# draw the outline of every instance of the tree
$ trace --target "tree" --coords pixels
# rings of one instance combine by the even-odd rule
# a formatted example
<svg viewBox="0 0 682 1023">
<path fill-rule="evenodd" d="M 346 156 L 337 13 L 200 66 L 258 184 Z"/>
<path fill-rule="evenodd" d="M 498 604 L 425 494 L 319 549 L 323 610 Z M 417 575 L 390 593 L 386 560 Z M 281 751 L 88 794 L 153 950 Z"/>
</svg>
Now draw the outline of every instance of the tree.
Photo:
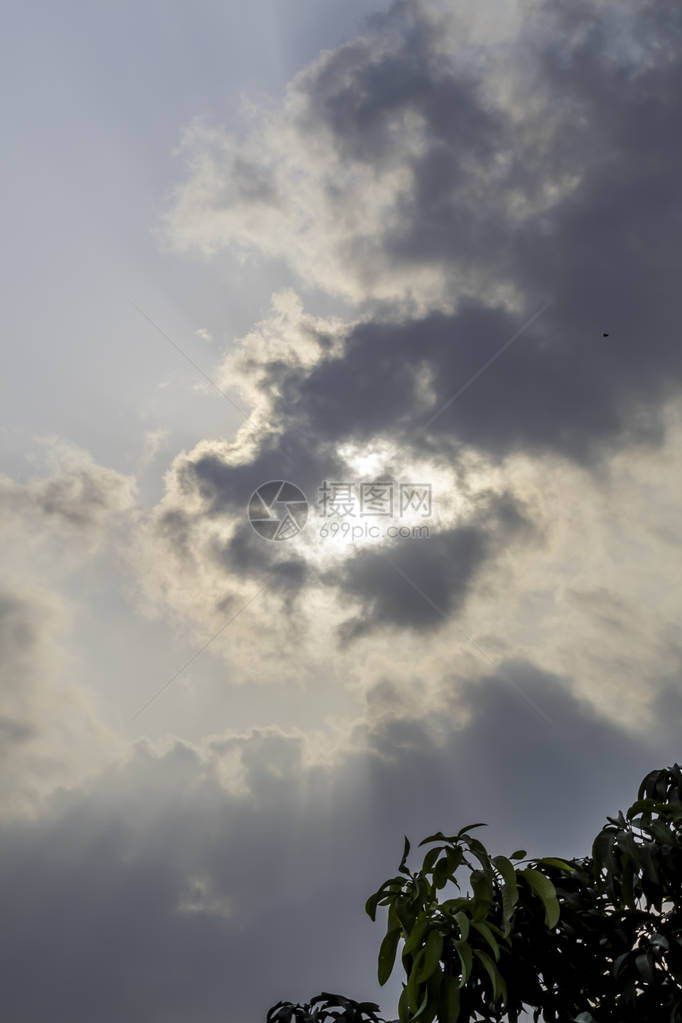
<svg viewBox="0 0 682 1023">
<path fill-rule="evenodd" d="M 365 910 L 374 922 L 378 907 L 387 907 L 387 929 L 378 954 L 378 982 L 385 985 L 394 967 L 399 944 L 402 939 L 401 961 L 406 977 L 398 1006 L 399 1023 L 466 1023 L 507 1020 L 516 1023 L 524 1010 L 547 1023 L 631 1023 L 654 1020 L 682 1023 L 682 772 L 678 764 L 647 774 L 628 813 L 610 817 L 595 839 L 589 856 L 576 859 L 545 858 L 527 859 L 523 849 L 506 856 L 491 856 L 481 841 L 469 833 L 483 825 L 469 825 L 450 837 L 439 832 L 423 839 L 419 846 L 432 844 L 415 874 L 405 865 L 411 848 L 407 835 L 398 874 L 385 882 L 366 902 Z M 324 992 L 303 1006 L 280 1002 L 268 1011 L 266 1023 L 383 1023 L 375 1003 L 361 1003 Z M 439 903 L 437 894 L 451 881 L 460 893 Z"/>
</svg>

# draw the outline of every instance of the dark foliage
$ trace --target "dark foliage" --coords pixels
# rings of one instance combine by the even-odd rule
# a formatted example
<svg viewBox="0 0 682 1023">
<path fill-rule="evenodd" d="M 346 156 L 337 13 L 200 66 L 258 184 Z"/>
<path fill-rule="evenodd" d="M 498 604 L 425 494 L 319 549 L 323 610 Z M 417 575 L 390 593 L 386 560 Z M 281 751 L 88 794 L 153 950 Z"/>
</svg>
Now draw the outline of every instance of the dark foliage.
<svg viewBox="0 0 682 1023">
<path fill-rule="evenodd" d="M 648 1020 L 682 1023 L 682 772 L 678 764 L 646 775 L 631 809 L 608 820 L 594 840 L 590 856 L 567 860 L 552 858 L 527 860 L 523 849 L 506 856 L 492 856 L 470 832 L 481 825 L 469 825 L 450 837 L 439 832 L 424 839 L 419 845 L 437 843 L 425 854 L 421 870 L 413 874 L 405 864 L 411 847 L 407 836 L 398 875 L 388 880 L 366 901 L 366 911 L 374 921 L 378 907 L 388 906 L 387 929 L 378 954 L 378 979 L 384 985 L 393 970 L 400 940 L 404 941 L 400 959 L 406 976 L 398 1007 L 399 1023 L 466 1023 L 507 1020 L 515 1023 L 524 1009 L 546 1023 L 638 1023 Z M 302 1007 L 280 1002 L 268 1012 L 267 1023 L 379 1023 L 378 1006 L 324 993 Z M 451 882 L 460 894 L 439 903 L 436 894 Z"/>
</svg>

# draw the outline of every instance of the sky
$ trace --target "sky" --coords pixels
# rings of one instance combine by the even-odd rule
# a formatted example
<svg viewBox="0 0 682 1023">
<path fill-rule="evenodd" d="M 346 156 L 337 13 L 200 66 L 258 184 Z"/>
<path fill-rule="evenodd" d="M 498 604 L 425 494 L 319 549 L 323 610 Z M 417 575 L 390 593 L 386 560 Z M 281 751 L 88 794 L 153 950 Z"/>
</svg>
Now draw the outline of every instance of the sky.
<svg viewBox="0 0 682 1023">
<path fill-rule="evenodd" d="M 630 806 L 644 773 L 680 759 L 682 664 L 679 491 L 682 460 L 681 229 L 682 8 L 671 0 L 488 0 L 484 2 L 280 0 L 94 5 L 68 1 L 58 6 L 29 2 L 7 12 L 2 44 L 4 287 L 0 388 L 0 999 L 4 1018 L 30 1023 L 260 1023 L 277 1000 L 305 1001 L 324 990 L 379 1003 L 386 1019 L 396 1017 L 401 974 L 379 988 L 375 962 L 385 923 L 368 920 L 363 902 L 399 865 L 404 841 L 483 820 L 492 852 L 582 856 L 607 815 Z"/>
</svg>

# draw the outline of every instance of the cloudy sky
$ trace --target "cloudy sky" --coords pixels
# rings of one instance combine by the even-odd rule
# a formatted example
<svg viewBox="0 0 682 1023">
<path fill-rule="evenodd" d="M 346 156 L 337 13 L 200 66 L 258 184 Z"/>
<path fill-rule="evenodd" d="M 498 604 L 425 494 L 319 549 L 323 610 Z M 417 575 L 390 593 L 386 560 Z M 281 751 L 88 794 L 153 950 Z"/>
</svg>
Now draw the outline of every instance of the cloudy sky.
<svg viewBox="0 0 682 1023">
<path fill-rule="evenodd" d="M 378 988 L 375 959 L 384 926 L 363 914 L 364 899 L 398 866 L 405 832 L 414 840 L 483 819 L 494 852 L 581 855 L 606 815 L 629 804 L 644 773 L 680 758 L 682 667 L 679 494 L 682 459 L 682 135 L 682 10 L 674 0 L 488 0 L 481 4 L 361 0 L 237 0 L 98 5 L 68 0 L 57 7 L 31 1 L 8 12 L 2 46 L 4 129 L 10 155 L 0 171 L 5 244 L 0 439 L 0 890 L 3 1017 L 28 1023 L 259 1023 L 276 1000 L 304 1001 L 324 989 L 378 1002 L 394 1018 L 401 976 Z M 302 492 L 266 486 L 284 480 Z"/>
</svg>

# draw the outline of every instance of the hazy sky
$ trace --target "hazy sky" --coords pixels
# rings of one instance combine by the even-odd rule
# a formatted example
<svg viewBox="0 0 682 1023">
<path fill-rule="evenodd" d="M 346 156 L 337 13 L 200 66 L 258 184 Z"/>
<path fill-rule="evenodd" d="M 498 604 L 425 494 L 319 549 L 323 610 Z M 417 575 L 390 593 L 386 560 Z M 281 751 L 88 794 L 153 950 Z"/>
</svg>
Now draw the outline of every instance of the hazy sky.
<svg viewBox="0 0 682 1023">
<path fill-rule="evenodd" d="M 682 10 L 674 0 L 449 3 L 306 0 L 131 4 L 25 4 L 6 13 L 3 36 L 3 324 L 0 441 L 0 879 L 2 1016 L 23 1023 L 259 1023 L 276 1000 L 303 1001 L 325 989 L 379 1002 L 387 1019 L 395 1017 L 401 975 L 379 989 L 375 961 L 385 922 L 364 915 L 364 899 L 398 867 L 405 832 L 416 843 L 429 832 L 484 820 L 494 852 L 581 855 L 606 815 L 630 804 L 643 773 L 681 758 L 680 497 L 682 446 L 682 258 Z M 258 533 L 255 491 L 268 481 L 290 481 L 307 497 L 307 522 L 295 536 L 271 541 Z M 295 506 L 277 503 L 263 513 L 276 527 Z"/>
</svg>

